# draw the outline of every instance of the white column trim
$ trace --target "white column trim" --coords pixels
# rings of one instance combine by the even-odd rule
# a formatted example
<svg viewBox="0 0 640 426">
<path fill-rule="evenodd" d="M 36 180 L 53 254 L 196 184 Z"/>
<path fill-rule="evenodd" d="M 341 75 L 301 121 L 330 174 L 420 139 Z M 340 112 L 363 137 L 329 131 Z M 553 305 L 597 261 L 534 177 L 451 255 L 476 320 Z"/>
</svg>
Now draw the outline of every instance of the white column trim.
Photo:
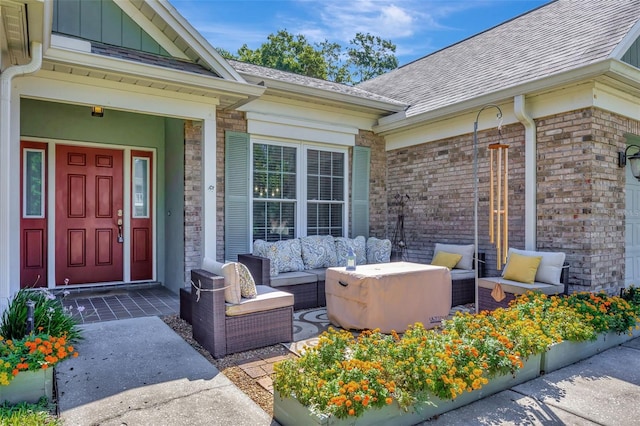
<svg viewBox="0 0 640 426">
<path fill-rule="evenodd" d="M 202 233 L 202 254 L 203 258 L 216 259 L 216 235 L 217 207 L 216 198 L 218 191 L 216 179 L 216 155 L 217 147 L 216 122 L 215 111 L 213 117 L 204 119 L 203 124 L 202 146 L 203 151 L 202 156 L 202 191 L 203 207 L 202 212 L 203 216 Z"/>
<path fill-rule="evenodd" d="M 537 145 L 536 124 L 527 111 L 525 95 L 518 95 L 514 97 L 514 112 L 517 117 L 525 128 L 525 249 L 530 250 L 536 250 L 536 229 L 537 225 L 536 218 L 536 207 L 537 177 L 536 170 L 537 154 L 536 156 Z"/>
</svg>

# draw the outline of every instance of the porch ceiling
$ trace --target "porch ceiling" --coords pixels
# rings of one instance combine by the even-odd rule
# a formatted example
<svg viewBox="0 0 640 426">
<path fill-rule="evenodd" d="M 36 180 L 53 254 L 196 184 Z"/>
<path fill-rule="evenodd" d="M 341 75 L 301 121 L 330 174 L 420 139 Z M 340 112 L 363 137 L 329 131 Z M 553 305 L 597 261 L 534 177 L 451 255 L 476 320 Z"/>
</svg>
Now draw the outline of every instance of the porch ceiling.
<svg viewBox="0 0 640 426">
<path fill-rule="evenodd" d="M 3 70 L 10 65 L 21 65 L 29 62 L 27 27 L 27 13 L 25 5 L 22 3 L 4 0 L 0 2 L 0 18 L 3 22 L 0 22 L 0 48 L 2 51 L 2 56 L 9 58 L 9 64 L 2 64 Z"/>
</svg>

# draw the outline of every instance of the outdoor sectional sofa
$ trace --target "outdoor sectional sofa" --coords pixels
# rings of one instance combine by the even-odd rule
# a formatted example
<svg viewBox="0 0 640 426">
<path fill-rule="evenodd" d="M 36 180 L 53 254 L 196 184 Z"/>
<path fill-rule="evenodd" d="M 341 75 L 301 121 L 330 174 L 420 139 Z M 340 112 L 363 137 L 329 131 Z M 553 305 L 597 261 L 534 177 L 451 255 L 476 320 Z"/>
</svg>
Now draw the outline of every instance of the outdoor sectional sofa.
<svg viewBox="0 0 640 426">
<path fill-rule="evenodd" d="M 325 285 L 325 273 L 327 267 L 346 266 L 346 259 L 350 248 L 355 255 L 357 265 L 390 262 L 391 244 L 390 240 L 371 237 L 366 239 L 362 235 L 354 238 L 323 236 L 309 236 L 270 243 L 260 240 L 255 240 L 252 254 L 238 254 L 238 261 L 248 267 L 256 283 L 273 287 L 294 294 L 294 310 L 326 306 Z"/>
<path fill-rule="evenodd" d="M 475 302 L 475 273 L 474 264 L 475 246 L 472 244 L 464 245 L 456 244 L 436 243 L 434 249 L 432 264 L 440 252 L 458 254 L 462 256 L 458 262 L 451 268 L 452 292 L 452 306 L 456 306 L 463 305 Z M 483 252 L 478 253 L 478 277 L 484 276 L 485 266 L 485 257 Z"/>
<path fill-rule="evenodd" d="M 357 265 L 390 262 L 391 246 L 390 241 L 371 237 L 366 240 L 362 235 L 353 239 L 327 236 L 312 236 L 272 243 L 256 240 L 253 254 L 239 254 L 238 261 L 246 265 L 251 272 L 256 283 L 270 286 L 294 294 L 294 310 L 326 306 L 325 285 L 325 273 L 328 266 L 345 266 L 349 246 L 356 253 Z M 443 251 L 463 254 L 463 259 L 451 270 L 452 282 L 452 307 L 475 302 L 475 273 L 473 269 L 474 245 L 436 244 L 434 252 Z M 484 256 L 479 252 L 479 277 L 484 274 Z M 335 261 L 332 252 L 332 245 L 335 249 Z"/>
<path fill-rule="evenodd" d="M 565 262 L 565 253 L 558 252 L 527 251 L 510 248 L 506 265 L 503 269 L 501 276 L 481 278 L 478 283 L 478 305 L 480 310 L 493 310 L 500 307 L 504 308 L 508 307 L 509 302 L 513 300 L 518 296 L 530 291 L 540 292 L 549 295 L 568 294 L 569 264 Z M 491 293 L 500 293 L 495 291 L 498 283 L 505 297 L 501 300 L 497 300 Z M 540 259 L 539 264 L 531 263 L 536 258 Z"/>
</svg>

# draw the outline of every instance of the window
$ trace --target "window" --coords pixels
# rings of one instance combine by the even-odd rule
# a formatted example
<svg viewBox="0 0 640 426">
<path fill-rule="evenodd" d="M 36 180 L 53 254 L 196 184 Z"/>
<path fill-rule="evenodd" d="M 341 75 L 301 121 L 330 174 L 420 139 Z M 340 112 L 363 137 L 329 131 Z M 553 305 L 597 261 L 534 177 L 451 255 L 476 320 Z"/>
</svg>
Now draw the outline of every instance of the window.
<svg viewBox="0 0 640 426">
<path fill-rule="evenodd" d="M 322 150 L 302 145 L 281 145 L 273 143 L 259 143 L 255 142 L 252 149 L 253 194 L 252 201 L 253 240 L 280 241 L 303 235 L 326 235 L 341 236 L 345 235 L 346 211 L 345 199 L 346 187 L 346 151 L 336 151 Z"/>
<path fill-rule="evenodd" d="M 307 149 L 307 235 L 331 235 L 335 237 L 343 236 L 344 226 L 344 221 L 345 167 L 344 153 Z"/>
<path fill-rule="evenodd" d="M 133 218 L 145 218 L 149 217 L 149 158 L 141 157 L 133 157 Z"/>
<path fill-rule="evenodd" d="M 23 217 L 28 218 L 44 218 L 44 198 L 45 194 L 44 187 L 44 150 L 29 149 L 25 149 L 23 157 L 24 162 L 23 167 L 24 174 L 23 179 Z"/>
</svg>

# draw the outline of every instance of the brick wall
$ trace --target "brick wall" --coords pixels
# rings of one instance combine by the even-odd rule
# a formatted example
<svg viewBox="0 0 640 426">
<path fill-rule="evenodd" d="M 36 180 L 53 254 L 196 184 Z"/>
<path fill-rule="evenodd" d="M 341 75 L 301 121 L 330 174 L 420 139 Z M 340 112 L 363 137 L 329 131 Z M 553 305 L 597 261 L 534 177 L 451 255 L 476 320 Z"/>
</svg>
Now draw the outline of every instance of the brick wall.
<svg viewBox="0 0 640 426">
<path fill-rule="evenodd" d="M 224 164 L 225 154 L 225 131 L 247 132 L 247 122 L 244 112 L 236 111 L 217 111 L 217 136 L 216 141 L 217 145 L 216 150 L 216 180 L 217 182 L 216 195 L 216 255 L 218 261 L 224 261 L 224 239 L 225 235 L 224 230 L 224 208 L 225 184 L 224 174 L 225 168 Z"/>
<path fill-rule="evenodd" d="M 192 269 L 199 267 L 202 251 L 202 207 L 203 203 L 202 196 L 202 122 L 196 121 L 185 121 L 184 127 L 185 139 L 184 159 L 185 163 L 184 202 L 184 249 L 185 283 L 189 282 L 189 274 Z"/>
<path fill-rule="evenodd" d="M 625 172 L 617 166 L 617 153 L 626 147 L 625 133 L 640 134 L 640 123 L 599 109 L 585 109 L 537 119 L 537 211 L 537 249 L 546 251 L 561 250 L 567 253 L 567 260 L 570 264 L 570 290 L 606 291 L 615 295 L 624 283 Z M 473 134 L 468 134 L 389 152 L 387 159 L 387 199 L 390 214 L 387 226 L 391 237 L 395 227 L 396 205 L 394 198 L 395 194 L 410 195 L 410 200 L 405 208 L 405 232 L 408 248 L 407 258 L 411 261 L 430 262 L 435 242 L 474 243 Z M 502 128 L 502 142 L 509 145 L 509 246 L 524 248 L 524 128 L 519 123 Z M 499 140 L 497 130 L 478 132 L 479 160 L 479 191 L 478 222 L 479 250 L 487 254 L 487 274 L 498 275 L 495 246 L 488 241 L 489 155 L 486 146 Z"/>
<path fill-rule="evenodd" d="M 394 198 L 396 194 L 409 196 L 404 209 L 404 230 L 407 246 L 406 258 L 410 261 L 429 263 L 432 259 L 435 242 L 470 244 L 474 243 L 474 161 L 473 134 L 468 134 L 389 152 L 387 162 L 388 167 L 387 176 L 388 189 L 387 194 L 390 215 L 389 228 L 391 238 L 396 225 L 398 207 Z M 509 145 L 509 208 L 510 246 L 524 247 L 524 127 L 520 124 L 502 127 L 501 137 L 495 129 L 478 132 L 478 229 L 479 251 L 484 252 L 487 258 L 487 274 L 496 275 L 496 248 L 489 243 L 489 158 L 488 145 L 500 141 Z"/>
<path fill-rule="evenodd" d="M 538 189 L 537 202 L 538 248 L 565 247 L 570 265 L 570 290 L 606 291 L 615 295 L 624 284 L 625 258 L 625 214 L 625 170 L 618 167 L 617 154 L 626 148 L 625 133 L 637 133 L 639 123 L 598 109 L 586 109 L 538 119 Z"/>
</svg>

